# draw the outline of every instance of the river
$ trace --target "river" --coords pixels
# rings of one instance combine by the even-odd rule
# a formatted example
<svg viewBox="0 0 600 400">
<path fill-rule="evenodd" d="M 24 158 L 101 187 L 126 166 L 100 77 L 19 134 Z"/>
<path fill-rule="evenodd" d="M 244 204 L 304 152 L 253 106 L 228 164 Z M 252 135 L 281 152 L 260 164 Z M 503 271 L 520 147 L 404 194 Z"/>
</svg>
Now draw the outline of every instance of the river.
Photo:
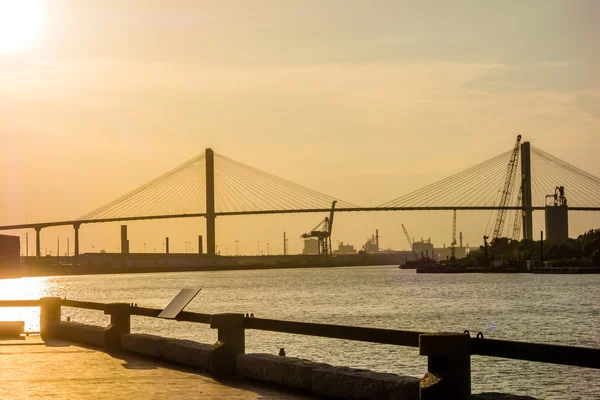
<svg viewBox="0 0 600 400">
<path fill-rule="evenodd" d="M 136 303 L 141 306 L 163 308 L 183 287 L 197 287 L 203 289 L 185 310 L 209 313 L 230 312 L 253 313 L 256 317 L 421 331 L 480 331 L 488 338 L 600 348 L 600 275 L 468 274 L 418 274 L 393 267 L 330 268 L 78 276 L 10 279 L 0 280 L 0 299 L 21 299 L 58 296 L 81 300 Z M 600 371 L 591 369 L 473 356 L 472 361 L 473 392 L 499 391 L 550 399 L 600 399 Z M 283 347 L 288 355 L 341 365 L 385 371 L 421 377 L 426 371 L 426 358 L 418 355 L 418 349 L 258 331 L 247 331 L 247 352 L 264 352 L 275 354 Z M 210 343 L 216 341 L 216 333 L 204 325 L 139 317 L 134 317 L 131 330 Z M 26 330 L 39 330 L 39 310 L 35 308 L 21 309 L 0 309 L 0 320 L 26 320 Z M 72 321 L 104 325 L 109 321 L 101 312 L 64 308 L 63 316 L 71 316 Z"/>
</svg>

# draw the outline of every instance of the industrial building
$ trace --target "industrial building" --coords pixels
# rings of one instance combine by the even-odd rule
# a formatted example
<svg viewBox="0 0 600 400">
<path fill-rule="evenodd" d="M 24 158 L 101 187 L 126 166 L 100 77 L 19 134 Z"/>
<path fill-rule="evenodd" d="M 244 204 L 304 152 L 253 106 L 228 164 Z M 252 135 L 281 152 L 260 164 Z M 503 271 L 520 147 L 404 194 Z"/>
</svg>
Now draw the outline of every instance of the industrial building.
<svg viewBox="0 0 600 400">
<path fill-rule="evenodd" d="M 556 187 L 554 194 L 546 196 L 545 217 L 546 237 L 546 241 L 550 246 L 554 245 L 558 245 L 566 241 L 569 237 L 568 210 L 567 200 L 565 196 L 565 190 L 563 186 Z"/>
<path fill-rule="evenodd" d="M 16 236 L 0 235 L 0 276 L 11 275 L 17 275 L 20 270 L 20 237 Z"/>
<path fill-rule="evenodd" d="M 303 249 L 302 254 L 307 255 L 315 254 L 319 254 L 319 243 L 318 239 L 305 239 L 303 242 Z"/>
</svg>

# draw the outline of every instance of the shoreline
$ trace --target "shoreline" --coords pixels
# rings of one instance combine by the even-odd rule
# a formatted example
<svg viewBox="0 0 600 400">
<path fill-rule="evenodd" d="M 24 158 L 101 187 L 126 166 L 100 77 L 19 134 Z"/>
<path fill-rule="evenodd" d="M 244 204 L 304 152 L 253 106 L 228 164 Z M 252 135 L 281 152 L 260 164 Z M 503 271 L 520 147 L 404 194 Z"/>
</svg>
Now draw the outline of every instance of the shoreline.
<svg viewBox="0 0 600 400">
<path fill-rule="evenodd" d="M 577 267 L 555 267 L 535 268 L 531 270 L 515 268 L 485 268 L 481 267 L 479 268 L 417 268 L 415 273 L 422 274 L 453 274 L 476 273 L 517 274 L 562 274 L 566 275 L 589 274 L 600 274 L 600 267 L 589 268 Z"/>
<path fill-rule="evenodd" d="M 294 269 L 333 268 L 350 267 L 358 267 L 371 266 L 375 267 L 394 266 L 397 264 L 381 264 L 377 265 L 369 264 L 332 264 L 328 265 L 316 264 L 261 264 L 205 266 L 171 266 L 173 267 L 161 266 L 126 267 L 68 266 L 64 266 L 48 268 L 38 267 L 27 270 L 23 269 L 20 274 L 6 275 L 0 275 L 0 279 L 11 279 L 25 277 L 69 276 L 92 275 L 129 274 L 144 273 L 160 273 L 183 272 L 209 272 L 253 270 Z"/>
</svg>

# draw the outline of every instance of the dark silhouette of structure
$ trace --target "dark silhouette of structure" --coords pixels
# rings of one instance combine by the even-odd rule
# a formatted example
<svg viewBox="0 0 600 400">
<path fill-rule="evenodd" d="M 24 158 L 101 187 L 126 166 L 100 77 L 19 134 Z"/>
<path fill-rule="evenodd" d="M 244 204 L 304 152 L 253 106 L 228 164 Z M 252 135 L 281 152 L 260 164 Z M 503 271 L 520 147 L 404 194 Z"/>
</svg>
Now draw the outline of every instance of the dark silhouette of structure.
<svg viewBox="0 0 600 400">
<path fill-rule="evenodd" d="M 327 217 L 322 221 L 314 228 L 309 232 L 300 236 L 304 239 L 317 238 L 318 242 L 318 254 L 327 255 L 331 255 L 332 253 L 331 236 L 333 224 L 335 207 L 337 202 L 333 200 L 329 217 Z"/>
<path fill-rule="evenodd" d="M 216 218 L 227 216 L 330 212 L 332 202 L 337 201 L 336 212 L 411 211 L 446 210 L 451 211 L 493 211 L 499 214 L 496 220 L 501 222 L 508 218 L 507 213 L 512 212 L 515 221 L 512 227 L 512 237 L 516 239 L 522 229 L 523 238 L 532 239 L 533 210 L 546 210 L 545 195 L 557 186 L 568 188 L 570 199 L 567 211 L 600 211 L 600 179 L 541 150 L 519 140 L 513 149 L 442 180 L 375 207 L 359 207 L 286 180 L 215 153 L 211 149 L 144 185 L 76 220 L 34 223 L 0 226 L 0 230 L 34 229 L 36 233 L 36 256 L 41 257 L 40 240 L 41 230 L 48 227 L 71 225 L 74 229 L 75 239 L 74 254 L 76 262 L 80 253 L 79 242 L 79 228 L 84 224 L 146 220 L 202 217 L 206 218 L 206 255 L 216 256 Z M 512 190 L 519 183 L 516 177 L 520 152 L 521 169 L 520 190 Z M 130 248 L 123 239 L 121 245 L 122 253 Z M 330 235 L 326 241 L 327 253 L 331 250 Z M 199 253 L 203 253 L 202 239 L 199 238 Z M 504 235 L 503 229 L 495 229 L 495 234 Z M 322 234 L 324 243 L 329 226 Z M 509 190 L 503 190 L 509 177 Z M 504 224 L 498 222 L 494 228 L 501 228 Z M 334 220 L 331 214 L 329 225 Z M 499 188 L 502 196 L 498 200 Z"/>
<path fill-rule="evenodd" d="M 20 236 L 0 235 L 0 275 L 10 275 L 15 272 L 19 268 L 20 260 Z"/>
</svg>

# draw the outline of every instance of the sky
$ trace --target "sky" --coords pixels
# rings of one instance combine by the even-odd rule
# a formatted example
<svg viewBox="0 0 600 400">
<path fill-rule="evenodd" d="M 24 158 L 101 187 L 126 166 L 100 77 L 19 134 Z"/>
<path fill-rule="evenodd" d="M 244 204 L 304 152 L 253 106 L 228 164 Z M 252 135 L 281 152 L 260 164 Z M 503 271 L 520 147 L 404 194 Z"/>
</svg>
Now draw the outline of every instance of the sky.
<svg viewBox="0 0 600 400">
<path fill-rule="evenodd" d="M 0 32 L 0 225 L 53 220 L 71 220 L 93 210 L 210 148 L 224 155 L 353 204 L 378 205 L 511 149 L 518 133 L 534 145 L 599 177 L 600 121 L 600 24 L 600 3 L 593 1 L 360 1 L 268 1 L 132 0 L 126 1 L 0 0 L 0 8 L 20 3 L 27 5 Z M 413 237 L 431 237 L 437 246 L 451 241 L 452 212 L 339 214 L 332 238 L 360 246 L 379 228 L 383 247 L 408 249 L 400 224 L 404 223 Z M 217 220 L 217 243 L 230 254 L 237 239 L 243 252 L 253 254 L 272 242 L 271 252 L 281 252 L 281 232 L 288 231 L 291 251 L 301 251 L 300 235 L 318 223 L 324 216 L 311 214 L 298 216 L 224 217 Z M 171 237 L 172 251 L 185 251 L 185 245 L 204 232 L 203 220 L 129 223 L 132 250 L 160 249 L 166 235 Z M 119 224 L 82 227 L 83 249 L 115 251 L 119 244 Z M 458 228 L 470 244 L 479 245 L 489 217 L 488 213 L 459 214 Z M 600 225 L 598 215 L 571 213 L 571 236 Z M 72 228 L 44 229 L 42 247 L 55 251 L 58 236 L 64 243 Z M 543 229 L 543 214 L 536 213 L 536 232 Z"/>
</svg>

